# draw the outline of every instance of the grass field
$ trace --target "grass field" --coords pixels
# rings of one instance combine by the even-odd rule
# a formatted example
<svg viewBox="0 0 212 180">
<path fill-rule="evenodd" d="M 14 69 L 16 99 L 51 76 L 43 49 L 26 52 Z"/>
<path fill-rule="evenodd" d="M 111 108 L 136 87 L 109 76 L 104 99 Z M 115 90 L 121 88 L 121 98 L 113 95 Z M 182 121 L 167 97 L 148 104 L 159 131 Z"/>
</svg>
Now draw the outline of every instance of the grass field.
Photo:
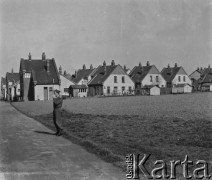
<svg viewBox="0 0 212 180">
<path fill-rule="evenodd" d="M 174 95 L 156 96 L 158 97 L 145 96 L 124 97 L 108 98 L 92 98 L 64 100 L 64 107 L 62 122 L 65 132 L 64 136 L 79 144 L 88 150 L 96 154 L 102 158 L 119 166 L 124 166 L 124 159 L 127 153 L 152 154 L 152 160 L 157 159 L 163 159 L 168 161 L 173 160 L 183 160 L 186 154 L 190 159 L 195 161 L 199 159 L 203 159 L 208 161 L 212 159 L 212 93 L 204 93 L 200 94 Z M 50 128 L 54 129 L 52 121 L 52 102 L 20 102 L 12 104 L 21 111 L 33 117 Z"/>
</svg>

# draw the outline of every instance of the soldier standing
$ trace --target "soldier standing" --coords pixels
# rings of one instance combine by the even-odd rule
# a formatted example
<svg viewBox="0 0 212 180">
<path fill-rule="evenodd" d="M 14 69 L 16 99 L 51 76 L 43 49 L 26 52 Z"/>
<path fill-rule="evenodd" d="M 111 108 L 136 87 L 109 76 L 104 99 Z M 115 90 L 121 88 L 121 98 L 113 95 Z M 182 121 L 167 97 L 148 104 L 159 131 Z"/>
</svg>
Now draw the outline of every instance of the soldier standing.
<svg viewBox="0 0 212 180">
<path fill-rule="evenodd" d="M 55 135 L 60 136 L 62 135 L 62 128 L 58 125 L 57 121 L 61 119 L 61 112 L 62 114 L 61 109 L 63 100 L 61 96 L 60 95 L 60 91 L 58 90 L 54 90 L 53 103 L 53 109 L 54 107 L 53 114 L 53 121 L 57 131 L 56 131 Z"/>
</svg>

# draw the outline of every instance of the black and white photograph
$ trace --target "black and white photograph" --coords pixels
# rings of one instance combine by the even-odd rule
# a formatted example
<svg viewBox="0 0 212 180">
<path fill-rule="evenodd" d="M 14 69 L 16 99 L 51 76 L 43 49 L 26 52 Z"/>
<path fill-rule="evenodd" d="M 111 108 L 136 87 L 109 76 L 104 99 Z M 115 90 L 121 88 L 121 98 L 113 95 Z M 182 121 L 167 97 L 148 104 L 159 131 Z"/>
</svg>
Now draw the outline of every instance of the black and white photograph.
<svg viewBox="0 0 212 180">
<path fill-rule="evenodd" d="M 212 0 L 0 0 L 0 80 L 1 84 L 0 103 L 0 180 L 118 180 L 139 179 L 143 180 L 166 179 L 174 179 L 178 180 L 197 179 L 207 180 L 212 179 L 212 6 Z"/>
</svg>

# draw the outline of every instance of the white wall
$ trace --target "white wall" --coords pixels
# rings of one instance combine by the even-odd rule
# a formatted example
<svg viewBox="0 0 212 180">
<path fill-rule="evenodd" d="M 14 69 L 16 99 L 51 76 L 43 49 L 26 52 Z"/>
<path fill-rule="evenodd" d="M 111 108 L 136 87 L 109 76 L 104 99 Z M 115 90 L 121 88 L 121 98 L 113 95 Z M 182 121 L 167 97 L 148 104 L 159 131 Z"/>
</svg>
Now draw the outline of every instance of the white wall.
<svg viewBox="0 0 212 180">
<path fill-rule="evenodd" d="M 65 92 L 64 93 L 64 88 L 68 88 L 71 86 L 69 85 L 74 85 L 74 82 L 71 81 L 64 77 L 65 76 L 60 75 L 61 83 L 60 88 L 59 86 L 59 90 L 60 90 L 62 95 L 69 95 L 69 93 Z"/>
<path fill-rule="evenodd" d="M 58 86 L 60 85 L 36 85 L 34 88 L 34 99 L 37 100 L 44 100 L 44 87 L 48 87 L 48 93 L 49 91 L 49 87 L 52 87 L 54 89 L 52 90 L 58 89 L 58 91 L 60 87 Z"/>
<path fill-rule="evenodd" d="M 111 95 L 113 93 L 115 85 L 118 89 L 118 93 L 122 94 L 122 88 L 124 85 L 125 89 L 125 93 L 127 93 L 129 89 L 129 85 L 133 91 L 134 89 L 134 83 L 130 78 L 128 75 L 122 74 L 124 75 L 120 74 L 111 74 L 105 82 L 104 81 L 103 87 L 103 91 L 104 95 Z M 107 94 L 107 87 L 110 86 L 110 94 Z M 114 76 L 117 76 L 117 83 L 114 83 Z M 122 83 L 122 76 L 126 77 L 125 78 L 125 83 Z"/>
<path fill-rule="evenodd" d="M 148 85 L 158 85 L 159 87 L 163 87 L 161 86 L 165 87 L 166 86 L 166 82 L 164 78 L 163 78 L 161 74 L 147 74 L 145 78 L 143 79 L 141 83 L 142 83 L 143 86 Z M 158 82 L 156 82 L 156 76 L 158 76 Z M 151 80 L 150 77 L 151 75 L 152 77 L 152 82 L 149 80 Z"/>
<path fill-rule="evenodd" d="M 191 86 L 192 83 L 189 77 L 186 75 L 183 75 L 177 74 L 173 80 L 172 83 L 173 85 L 182 84 L 190 84 Z M 181 77 L 181 81 L 178 80 L 179 75 Z M 186 78 L 184 82 L 183 78 L 185 76 L 185 77 Z"/>
</svg>

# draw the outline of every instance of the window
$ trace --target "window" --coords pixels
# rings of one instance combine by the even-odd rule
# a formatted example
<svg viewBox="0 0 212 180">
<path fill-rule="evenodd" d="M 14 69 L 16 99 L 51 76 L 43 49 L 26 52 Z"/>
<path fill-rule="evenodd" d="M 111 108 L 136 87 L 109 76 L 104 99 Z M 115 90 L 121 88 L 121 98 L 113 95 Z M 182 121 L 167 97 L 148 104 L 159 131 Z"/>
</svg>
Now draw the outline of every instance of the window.
<svg viewBox="0 0 212 180">
<path fill-rule="evenodd" d="M 107 94 L 110 94 L 110 86 L 108 86 L 107 89 Z"/>
<path fill-rule="evenodd" d="M 18 89 L 18 92 L 20 92 L 20 89 Z"/>
<path fill-rule="evenodd" d="M 153 82 L 152 76 L 150 76 L 150 82 Z"/>
<path fill-rule="evenodd" d="M 160 77 L 156 76 L 156 82 L 159 82 L 159 78 Z"/>
<path fill-rule="evenodd" d="M 183 76 L 183 81 L 186 82 L 186 78 L 187 77 Z"/>
<path fill-rule="evenodd" d="M 30 78 L 30 73 L 25 73 L 24 77 L 26 78 Z"/>
<path fill-rule="evenodd" d="M 125 83 L 125 76 L 122 76 L 122 83 Z"/>
<path fill-rule="evenodd" d="M 178 81 L 181 82 L 181 76 L 178 76 Z"/>
<path fill-rule="evenodd" d="M 114 90 L 114 94 L 117 94 L 118 89 L 115 85 Z"/>
<path fill-rule="evenodd" d="M 114 83 L 117 83 L 117 76 L 114 76 Z"/>
</svg>

